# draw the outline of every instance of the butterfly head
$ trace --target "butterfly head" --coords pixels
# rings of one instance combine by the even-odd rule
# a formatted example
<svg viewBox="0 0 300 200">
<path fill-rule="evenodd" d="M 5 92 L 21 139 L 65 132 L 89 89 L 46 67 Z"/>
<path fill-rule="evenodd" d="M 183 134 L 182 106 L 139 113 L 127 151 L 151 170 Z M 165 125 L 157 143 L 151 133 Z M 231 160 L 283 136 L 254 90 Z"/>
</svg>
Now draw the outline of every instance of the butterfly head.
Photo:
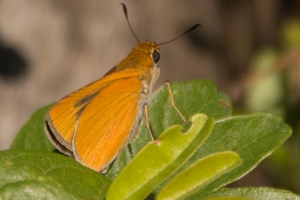
<svg viewBox="0 0 300 200">
<path fill-rule="evenodd" d="M 160 57 L 159 51 L 159 47 L 156 43 L 152 42 L 142 42 L 138 43 L 134 50 L 135 50 L 151 55 L 152 58 L 155 63 L 157 63 L 159 61 Z"/>
</svg>

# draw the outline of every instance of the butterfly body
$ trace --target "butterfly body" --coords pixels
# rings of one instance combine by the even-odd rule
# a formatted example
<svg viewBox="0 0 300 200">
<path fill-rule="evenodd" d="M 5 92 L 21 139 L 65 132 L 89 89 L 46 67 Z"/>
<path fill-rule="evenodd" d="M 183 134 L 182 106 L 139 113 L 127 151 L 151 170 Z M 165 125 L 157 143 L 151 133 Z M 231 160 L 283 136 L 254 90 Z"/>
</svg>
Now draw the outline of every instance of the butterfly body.
<svg viewBox="0 0 300 200">
<path fill-rule="evenodd" d="M 138 124 L 143 113 L 143 107 L 150 99 L 153 86 L 159 75 L 160 70 L 157 65 L 159 58 L 159 46 L 152 42 L 140 42 L 132 51 L 128 56 L 102 78 L 70 94 L 61 100 L 48 111 L 46 118 L 45 129 L 48 137 L 57 148 L 64 153 L 75 158 L 79 162 L 96 171 L 105 172 L 111 163 L 115 158 L 127 145 L 133 136 L 134 130 Z"/>
</svg>

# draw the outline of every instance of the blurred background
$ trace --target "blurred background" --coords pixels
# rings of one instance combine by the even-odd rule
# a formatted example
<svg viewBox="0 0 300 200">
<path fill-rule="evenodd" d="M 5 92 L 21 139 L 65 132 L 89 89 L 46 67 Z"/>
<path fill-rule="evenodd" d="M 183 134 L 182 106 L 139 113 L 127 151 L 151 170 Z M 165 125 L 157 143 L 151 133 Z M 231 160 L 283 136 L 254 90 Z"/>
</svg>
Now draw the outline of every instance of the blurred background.
<svg viewBox="0 0 300 200">
<path fill-rule="evenodd" d="M 273 112 L 282 116 L 294 128 L 293 136 L 283 146 L 245 177 L 232 185 L 237 186 L 268 186 L 286 189 L 300 193 L 300 88 L 300 0 L 260 0 L 244 1 L 220 0 L 176 1 L 166 0 L 114 1 L 92 0 L 85 1 L 73 0 L 42 0 L 1 0 L 0 5 L 0 150 L 8 149 L 16 134 L 34 111 L 43 106 L 57 101 L 69 93 L 99 78 L 126 57 L 137 43 L 129 29 L 120 3 L 126 3 L 132 28 L 140 41 L 165 42 L 178 36 L 197 23 L 201 23 L 202 27 L 174 42 L 161 46 L 161 59 L 159 63 L 161 74 L 156 84 L 156 88 L 166 81 L 183 81 L 193 79 L 208 79 L 214 82 L 220 89 L 231 97 L 235 114 L 242 114 L 261 111 Z"/>
</svg>

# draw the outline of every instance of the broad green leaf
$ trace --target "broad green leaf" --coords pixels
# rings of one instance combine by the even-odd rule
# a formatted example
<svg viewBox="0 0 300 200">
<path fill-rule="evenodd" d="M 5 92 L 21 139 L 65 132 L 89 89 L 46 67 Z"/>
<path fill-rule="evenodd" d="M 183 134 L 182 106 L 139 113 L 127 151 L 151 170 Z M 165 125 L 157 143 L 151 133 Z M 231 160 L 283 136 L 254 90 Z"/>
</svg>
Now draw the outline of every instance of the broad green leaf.
<svg viewBox="0 0 300 200">
<path fill-rule="evenodd" d="M 230 115 L 232 111 L 231 102 L 227 95 L 219 92 L 217 88 L 212 82 L 205 80 L 192 80 L 194 81 L 182 82 L 177 82 L 171 83 L 172 92 L 176 105 L 186 119 L 190 119 L 191 116 L 196 113 L 203 113 L 210 117 L 214 117 L 216 119 L 224 118 Z M 158 138 L 161 133 L 168 128 L 174 125 L 183 125 L 185 132 L 190 125 L 184 123 L 171 104 L 170 95 L 166 86 L 163 87 L 157 90 L 149 104 L 149 115 L 151 128 L 155 137 Z M 145 119 L 143 118 L 137 138 L 130 143 L 128 150 L 123 152 L 113 164 L 106 175 L 109 179 L 113 180 L 128 163 L 131 159 L 127 152 L 131 152 L 134 157 L 151 139 L 147 128 Z"/>
<path fill-rule="evenodd" d="M 110 184 L 109 180 L 100 174 L 83 166 L 75 161 L 62 155 L 57 154 L 44 151 L 29 151 L 9 150 L 9 151 L 0 151 L 0 199 L 80 199 L 84 198 L 95 199 L 104 199 L 108 188 Z M 23 198 L 17 198 L 18 196 Z"/>
<path fill-rule="evenodd" d="M 56 149 L 55 148 L 46 136 L 44 131 L 45 115 L 52 105 L 50 105 L 42 108 L 37 111 L 33 114 L 29 120 L 22 128 L 14 140 L 10 148 L 10 149 L 15 150 L 38 150 L 53 151 Z"/>
<path fill-rule="evenodd" d="M 209 118 L 203 114 L 196 114 L 191 119 L 192 124 L 190 129 L 184 134 L 181 132 L 182 127 L 178 125 L 170 128 L 163 132 L 158 139 L 150 143 L 139 152 L 131 162 L 131 163 L 124 168 L 111 185 L 107 196 L 107 200 L 128 199 L 145 199 L 152 191 L 157 186 L 164 180 L 176 171 L 199 147 L 206 139 L 212 130 L 214 121 L 213 118 Z"/>
<path fill-rule="evenodd" d="M 16 168 L 12 171 L 10 167 L 10 171 L 3 171 L 0 169 L 2 173 L 9 172 L 4 175 L 14 176 L 18 176 L 21 174 L 27 177 L 23 180 L 19 179 L 12 183 L 5 184 L 0 190 L 0 199 L 4 200 L 13 199 L 31 200 L 34 199 L 49 199 L 53 200 L 58 199 L 56 200 L 63 199 L 73 199 L 71 200 L 83 199 L 78 196 L 74 194 L 66 188 L 60 183 L 50 178 L 46 177 L 37 177 L 33 174 L 24 170 L 25 169 Z"/>
<path fill-rule="evenodd" d="M 205 80 L 192 80 L 194 81 L 182 82 L 177 82 L 171 83 L 172 93 L 176 105 L 180 111 L 186 119 L 190 119 L 190 117 L 196 113 L 201 113 L 205 114 L 210 117 L 217 119 L 223 118 L 231 115 L 232 111 L 231 102 L 228 96 L 224 94 L 219 92 L 217 88 L 212 82 Z M 150 119 L 151 127 L 154 133 L 157 137 L 166 129 L 174 125 L 183 125 L 186 129 L 190 126 L 188 124 L 184 123 L 174 108 L 171 103 L 170 95 L 166 86 L 165 86 L 154 94 L 152 100 L 149 104 L 149 115 Z M 149 135 L 146 126 L 145 119 L 143 119 L 141 126 L 141 134 L 146 133 L 144 134 Z"/>
<path fill-rule="evenodd" d="M 204 198 L 198 197 L 198 200 L 205 199 L 210 199 L 213 197 L 224 196 L 233 197 L 231 196 L 236 196 L 258 200 L 300 200 L 300 196 L 293 193 L 289 191 L 277 189 L 269 188 L 254 188 L 251 187 L 247 188 L 223 188 L 218 190 L 214 192 L 209 195 L 209 198 Z"/>
<path fill-rule="evenodd" d="M 237 153 L 230 151 L 224 151 L 226 152 L 221 152 L 210 155 L 203 158 L 196 162 L 188 168 L 183 171 L 169 182 L 161 191 L 156 200 L 168 200 L 183 199 L 189 196 L 197 191 L 201 188 L 227 172 L 235 168 L 242 163 L 242 161 Z"/>
<path fill-rule="evenodd" d="M 198 159 L 216 152 L 232 150 L 238 153 L 243 161 L 242 165 L 220 177 L 199 191 L 195 198 L 191 197 L 187 199 L 199 199 L 200 196 L 204 196 L 212 191 L 228 184 L 242 177 L 259 164 L 259 162 L 269 155 L 285 141 L 289 138 L 292 132 L 291 128 L 279 117 L 276 115 L 265 113 L 258 113 L 244 116 L 235 116 L 220 120 L 215 122 L 214 130 L 206 141 L 197 151 L 189 161 L 190 162 L 194 162 Z"/>
</svg>

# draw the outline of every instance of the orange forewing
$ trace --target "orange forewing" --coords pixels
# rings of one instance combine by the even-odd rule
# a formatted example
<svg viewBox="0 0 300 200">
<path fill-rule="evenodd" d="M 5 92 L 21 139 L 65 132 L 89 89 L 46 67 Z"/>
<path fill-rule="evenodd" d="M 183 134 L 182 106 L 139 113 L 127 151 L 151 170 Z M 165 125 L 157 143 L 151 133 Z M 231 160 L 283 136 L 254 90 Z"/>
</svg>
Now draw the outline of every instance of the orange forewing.
<svg viewBox="0 0 300 200">
<path fill-rule="evenodd" d="M 131 133 L 136 122 L 139 110 L 139 102 L 141 93 L 141 81 L 136 77 L 125 79 L 123 79 L 111 84 L 90 102 L 83 112 L 77 125 L 76 134 L 74 140 L 74 151 L 77 156 L 77 159 L 82 161 L 86 165 L 95 170 L 98 171 L 109 164 L 111 160 L 115 158 L 131 138 Z"/>
<path fill-rule="evenodd" d="M 116 74 L 109 75 L 103 78 L 84 87 L 77 91 L 70 94 L 61 100 L 52 108 L 51 108 L 46 117 L 47 122 L 51 129 L 57 140 L 69 150 L 72 151 L 72 139 L 74 134 L 75 128 L 76 123 L 82 111 L 92 99 L 95 96 L 103 90 L 109 85 L 114 82 L 120 79 L 124 79 L 132 77 L 138 77 L 144 72 L 141 70 L 137 70 L 129 69 L 120 72 Z"/>
<path fill-rule="evenodd" d="M 119 154 L 132 138 L 134 130 L 141 116 L 144 104 L 149 100 L 154 83 L 159 75 L 159 69 L 153 59 L 153 53 L 158 54 L 159 48 L 155 43 L 149 42 L 144 42 L 137 45 L 127 57 L 101 79 L 90 84 L 68 95 L 51 108 L 46 117 L 45 129 L 48 137 L 57 148 L 64 153 L 73 157 L 78 161 L 88 167 L 97 171 L 105 172 L 112 161 Z"/>
</svg>

